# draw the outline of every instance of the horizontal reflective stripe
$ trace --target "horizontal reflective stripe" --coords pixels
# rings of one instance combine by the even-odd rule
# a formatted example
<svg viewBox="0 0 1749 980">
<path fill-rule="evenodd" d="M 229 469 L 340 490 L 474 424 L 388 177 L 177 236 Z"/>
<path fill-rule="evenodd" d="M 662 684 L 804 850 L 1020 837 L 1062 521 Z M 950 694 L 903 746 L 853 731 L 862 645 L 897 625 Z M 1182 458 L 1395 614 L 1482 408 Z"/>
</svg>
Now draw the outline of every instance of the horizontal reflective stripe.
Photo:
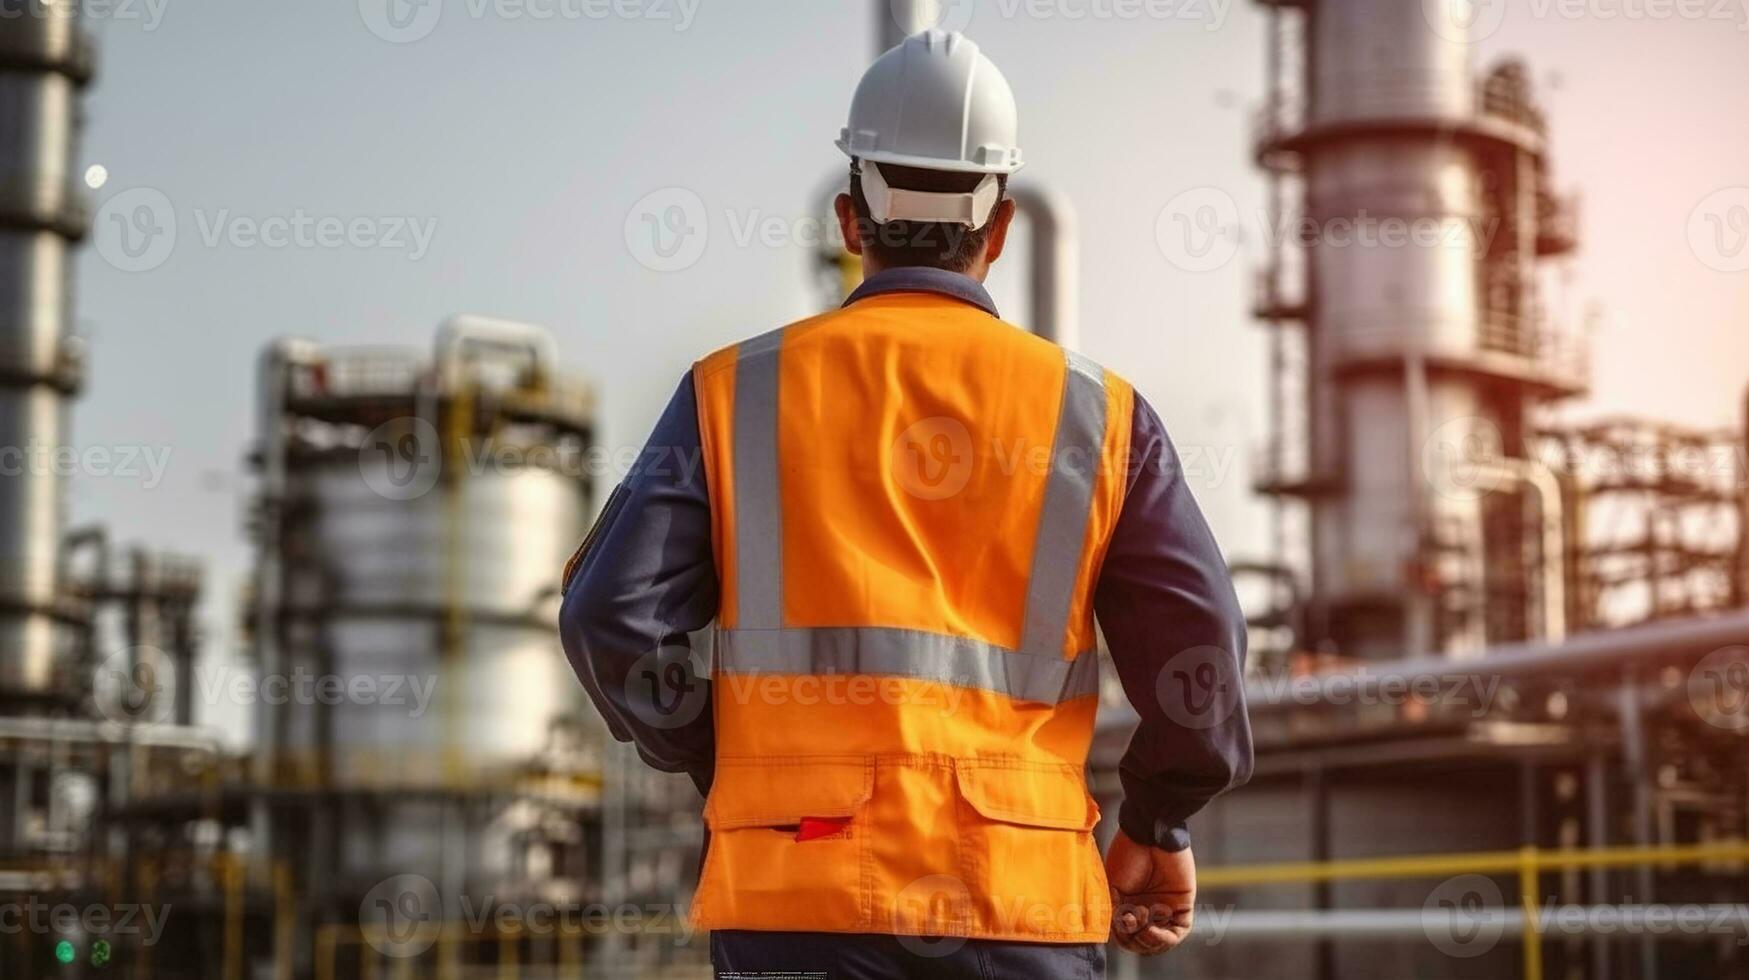
<svg viewBox="0 0 1749 980">
<path fill-rule="evenodd" d="M 1098 657 L 1091 650 L 1071 660 L 1047 656 L 1031 656 L 973 639 L 924 631 L 881 627 L 835 627 L 768 630 L 724 630 L 717 634 L 716 670 L 725 674 L 868 675 L 911 678 L 1000 693 L 1016 699 L 1052 705 L 1098 692 Z"/>
</svg>

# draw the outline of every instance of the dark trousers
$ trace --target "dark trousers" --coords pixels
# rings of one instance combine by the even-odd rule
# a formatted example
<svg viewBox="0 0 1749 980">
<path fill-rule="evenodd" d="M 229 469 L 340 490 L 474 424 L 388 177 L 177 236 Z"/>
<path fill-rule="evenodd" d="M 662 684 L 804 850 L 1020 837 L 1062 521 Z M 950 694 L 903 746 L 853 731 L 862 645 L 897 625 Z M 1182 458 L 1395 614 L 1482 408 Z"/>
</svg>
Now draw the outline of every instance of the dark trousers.
<svg viewBox="0 0 1749 980">
<path fill-rule="evenodd" d="M 722 930 L 711 933 L 711 959 L 718 980 L 909 980 L 913 978 L 964 980 L 1103 980 L 1105 973 L 1105 948 L 1098 944 L 1048 944 L 954 938 L 895 937 L 890 935 Z"/>
</svg>

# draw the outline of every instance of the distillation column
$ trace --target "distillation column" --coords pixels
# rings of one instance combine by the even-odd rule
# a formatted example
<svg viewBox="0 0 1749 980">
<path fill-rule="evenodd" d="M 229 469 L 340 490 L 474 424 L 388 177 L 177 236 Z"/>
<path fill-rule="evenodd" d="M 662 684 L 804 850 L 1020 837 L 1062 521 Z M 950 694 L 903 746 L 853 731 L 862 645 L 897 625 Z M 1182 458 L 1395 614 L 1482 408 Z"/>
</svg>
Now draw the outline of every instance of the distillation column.
<svg viewBox="0 0 1749 980">
<path fill-rule="evenodd" d="M 1541 577 L 1546 564 L 1536 529 L 1560 508 L 1526 458 L 1527 420 L 1536 404 L 1583 388 L 1564 368 L 1538 314 L 1534 260 L 1571 247 L 1538 229 L 1556 199 L 1546 191 L 1543 128 L 1516 65 L 1478 85 L 1463 28 L 1399 0 L 1307 0 L 1273 5 L 1274 18 L 1301 17 L 1304 71 L 1294 100 L 1274 97 L 1258 149 L 1266 167 L 1289 171 L 1304 194 L 1299 213 L 1276 218 L 1306 253 L 1295 318 L 1303 318 L 1305 351 L 1303 479 L 1271 488 L 1307 500 L 1315 641 L 1351 657 L 1374 659 L 1443 652 L 1462 656 L 1494 642 L 1548 635 L 1559 623 L 1536 610 L 1562 602 L 1559 583 Z M 1519 608 L 1508 616 L 1488 608 L 1504 595 Z"/>
<path fill-rule="evenodd" d="M 78 385 L 79 363 L 69 332 L 72 257 L 88 221 L 83 199 L 74 184 L 81 91 L 91 75 L 90 46 L 70 4 L 35 5 L 0 22 L 0 451 L 6 454 L 0 474 L 0 698 L 36 698 L 56 693 L 66 678 L 60 663 L 72 639 L 58 624 L 60 592 L 59 552 L 64 514 L 64 481 L 56 474 L 51 451 L 66 442 L 68 402 Z"/>
</svg>

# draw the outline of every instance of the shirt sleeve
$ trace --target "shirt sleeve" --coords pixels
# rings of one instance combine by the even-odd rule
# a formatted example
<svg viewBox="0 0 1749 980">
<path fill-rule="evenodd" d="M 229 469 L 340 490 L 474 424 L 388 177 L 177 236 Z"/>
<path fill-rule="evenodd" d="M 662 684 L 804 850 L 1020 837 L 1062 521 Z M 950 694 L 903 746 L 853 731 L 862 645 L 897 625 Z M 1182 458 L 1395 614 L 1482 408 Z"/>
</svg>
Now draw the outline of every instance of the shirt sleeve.
<svg viewBox="0 0 1749 980">
<path fill-rule="evenodd" d="M 610 496 L 595 524 L 567 566 L 559 626 L 565 652 L 573 668 L 616 740 L 633 742 L 646 763 L 662 771 L 687 773 L 703 793 L 708 790 L 715 761 L 707 646 L 702 631 L 715 616 L 719 591 L 711 543 L 711 517 L 691 373 L 682 381 L 630 472 Z"/>
<path fill-rule="evenodd" d="M 1185 821 L 1216 796 L 1249 780 L 1253 762 L 1252 739 L 1244 702 L 1243 667 L 1247 641 L 1246 624 L 1222 554 L 1183 476 L 1179 457 L 1156 413 L 1139 395 L 1135 396 L 1127 494 L 1102 566 L 1095 594 L 1095 610 L 1124 689 L 1141 719 L 1119 767 L 1124 797 L 1118 816 L 1120 829 L 1138 843 L 1177 852 L 1191 844 Z"/>
</svg>

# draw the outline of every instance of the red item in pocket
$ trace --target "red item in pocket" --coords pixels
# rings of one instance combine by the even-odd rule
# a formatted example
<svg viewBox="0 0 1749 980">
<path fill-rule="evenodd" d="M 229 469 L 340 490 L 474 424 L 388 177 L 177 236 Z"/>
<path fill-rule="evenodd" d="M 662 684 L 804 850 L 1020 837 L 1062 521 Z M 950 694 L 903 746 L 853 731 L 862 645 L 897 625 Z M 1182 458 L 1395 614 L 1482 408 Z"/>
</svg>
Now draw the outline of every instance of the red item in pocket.
<svg viewBox="0 0 1749 980">
<path fill-rule="evenodd" d="M 817 817 L 805 817 L 800 820 L 799 828 L 794 838 L 798 843 L 834 835 L 844 830 L 850 822 L 850 817 L 821 818 Z"/>
</svg>

